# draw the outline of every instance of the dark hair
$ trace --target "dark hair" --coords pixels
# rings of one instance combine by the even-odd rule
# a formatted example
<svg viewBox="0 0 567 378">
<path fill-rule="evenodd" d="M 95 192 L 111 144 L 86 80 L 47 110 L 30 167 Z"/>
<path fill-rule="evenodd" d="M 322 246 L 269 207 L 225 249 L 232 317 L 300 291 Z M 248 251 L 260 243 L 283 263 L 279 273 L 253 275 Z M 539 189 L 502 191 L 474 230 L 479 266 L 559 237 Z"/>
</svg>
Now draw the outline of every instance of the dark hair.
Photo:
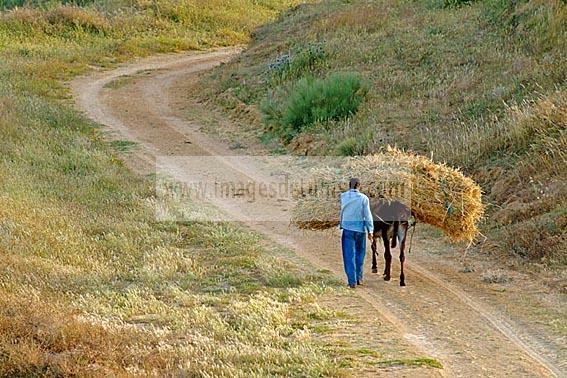
<svg viewBox="0 0 567 378">
<path fill-rule="evenodd" d="M 351 178 L 349 182 L 349 189 L 358 189 L 360 185 L 360 180 L 357 178 Z"/>
</svg>

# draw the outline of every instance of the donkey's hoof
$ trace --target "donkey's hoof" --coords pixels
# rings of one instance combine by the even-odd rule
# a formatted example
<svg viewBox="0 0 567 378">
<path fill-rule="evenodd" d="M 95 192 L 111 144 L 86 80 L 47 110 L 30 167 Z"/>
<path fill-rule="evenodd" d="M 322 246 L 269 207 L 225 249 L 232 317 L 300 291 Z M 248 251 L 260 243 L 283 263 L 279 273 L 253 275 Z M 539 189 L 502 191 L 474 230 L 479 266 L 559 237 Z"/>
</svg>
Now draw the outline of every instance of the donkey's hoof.
<svg viewBox="0 0 567 378">
<path fill-rule="evenodd" d="M 377 268 L 373 268 L 372 271 L 372 273 L 378 273 L 378 269 Z"/>
<path fill-rule="evenodd" d="M 401 287 L 405 287 L 406 285 L 404 281 L 401 281 L 400 284 Z"/>
<path fill-rule="evenodd" d="M 390 276 L 385 276 L 382 278 L 386 281 L 390 281 Z"/>
</svg>

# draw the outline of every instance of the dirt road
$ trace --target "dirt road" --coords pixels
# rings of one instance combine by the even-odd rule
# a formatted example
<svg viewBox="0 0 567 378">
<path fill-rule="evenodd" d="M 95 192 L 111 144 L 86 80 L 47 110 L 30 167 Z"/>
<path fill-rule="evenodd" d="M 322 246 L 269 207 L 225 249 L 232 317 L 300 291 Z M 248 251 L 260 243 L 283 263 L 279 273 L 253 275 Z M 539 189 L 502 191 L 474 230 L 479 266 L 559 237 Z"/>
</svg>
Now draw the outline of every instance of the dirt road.
<svg viewBox="0 0 567 378">
<path fill-rule="evenodd" d="M 443 363 L 442 376 L 509 376 L 567 376 L 565 340 L 561 334 L 549 332 L 548 323 L 565 315 L 565 304 L 536 283 L 522 281 L 524 276 L 518 276 L 512 285 L 490 286 L 481 282 L 478 273 L 459 273 L 458 252 L 449 250 L 445 245 L 431 237 L 420 237 L 418 232 L 406 272 L 408 287 L 400 288 L 396 279 L 398 264 L 394 264 L 393 280 L 385 283 L 380 276 L 370 274 L 367 260 L 367 285 L 355 291 L 353 301 L 362 301 L 365 314 L 376 317 L 394 330 L 389 336 L 395 342 L 408 344 L 420 354 L 434 357 Z M 261 166 L 231 160 L 230 156 L 236 154 L 223 143 L 204 133 L 198 119 L 219 118 L 189 99 L 186 92 L 191 87 L 187 85 L 203 72 L 239 53 L 234 48 L 210 52 L 161 56 L 148 59 L 110 71 L 95 73 L 71 83 L 77 106 L 95 121 L 107 126 L 114 134 L 114 138 L 130 140 L 141 145 L 126 158 L 140 172 L 149 172 L 154 169 L 157 156 L 208 156 L 206 166 L 188 170 L 183 167 L 167 166 L 172 175 L 188 175 L 198 171 L 222 171 L 235 176 L 257 181 L 264 173 Z M 263 233 L 276 242 L 293 248 L 297 254 L 318 268 L 330 270 L 342 279 L 343 275 L 337 232 L 317 233 L 299 231 L 282 222 L 257 222 L 252 215 L 245 223 L 254 230 Z M 289 204 L 258 200 L 254 210 L 278 217 L 289 210 Z M 239 215 L 242 210 L 238 203 L 214 203 L 224 212 Z M 420 370 L 416 375 L 433 375 L 439 373 Z M 188 113 L 199 115 L 189 120 Z M 229 121 L 223 119 L 218 121 L 220 125 Z"/>
</svg>

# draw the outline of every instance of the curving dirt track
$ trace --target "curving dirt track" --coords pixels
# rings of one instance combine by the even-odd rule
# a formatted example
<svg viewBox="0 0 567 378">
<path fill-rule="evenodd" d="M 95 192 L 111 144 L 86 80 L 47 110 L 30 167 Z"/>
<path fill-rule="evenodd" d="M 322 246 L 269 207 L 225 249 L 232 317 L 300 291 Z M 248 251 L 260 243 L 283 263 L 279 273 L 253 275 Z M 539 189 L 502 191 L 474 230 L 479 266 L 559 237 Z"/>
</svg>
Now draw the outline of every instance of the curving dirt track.
<svg viewBox="0 0 567 378">
<path fill-rule="evenodd" d="M 458 273 L 456 262 L 443 256 L 445 247 L 431 238 L 416 237 L 406 272 L 409 287 L 399 288 L 395 262 L 392 282 L 384 282 L 380 277 L 367 272 L 366 286 L 353 292 L 354 300 L 364 304 L 363 313 L 375 316 L 395 329 L 400 342 L 409 343 L 419 354 L 433 356 L 443 363 L 442 375 L 459 377 L 518 376 L 567 376 L 565 339 L 560 336 L 546 333 L 545 325 L 536 325 L 534 312 L 526 310 L 524 306 L 544 306 L 541 301 L 519 302 L 508 298 L 519 298 L 520 294 L 514 291 L 500 295 L 478 284 L 469 282 L 473 277 Z M 236 154 L 224 144 L 201 131 L 203 125 L 194 120 L 188 120 L 187 113 L 193 111 L 205 117 L 217 117 L 190 100 L 185 91 L 189 88 L 186 83 L 193 81 L 200 73 L 239 54 L 237 49 L 223 49 L 210 52 L 167 55 L 146 59 L 111 71 L 99 72 L 72 82 L 76 105 L 95 121 L 107 126 L 116 138 L 138 142 L 140 147 L 126 157 L 133 168 L 145 173 L 154 170 L 156 156 L 209 156 L 207 166 L 198 169 L 207 171 L 221 170 L 227 174 L 254 180 L 262 179 L 262 167 L 231 160 L 230 156 Z M 245 223 L 254 230 L 263 233 L 276 242 L 293 248 L 297 254 L 318 268 L 330 270 L 342 279 L 343 275 L 337 232 L 317 233 L 298 231 L 283 223 L 255 221 L 252 214 Z M 277 215 L 288 211 L 290 204 L 258 201 L 255 211 Z M 215 203 L 223 212 L 236 214 L 242 211 L 237 204 L 225 202 Z M 191 174 L 179 167 L 168 167 L 173 176 Z M 551 306 L 560 317 L 565 304 L 553 302 Z M 110 83 L 117 83 L 112 89 Z M 520 291 L 527 287 L 520 285 Z"/>
</svg>

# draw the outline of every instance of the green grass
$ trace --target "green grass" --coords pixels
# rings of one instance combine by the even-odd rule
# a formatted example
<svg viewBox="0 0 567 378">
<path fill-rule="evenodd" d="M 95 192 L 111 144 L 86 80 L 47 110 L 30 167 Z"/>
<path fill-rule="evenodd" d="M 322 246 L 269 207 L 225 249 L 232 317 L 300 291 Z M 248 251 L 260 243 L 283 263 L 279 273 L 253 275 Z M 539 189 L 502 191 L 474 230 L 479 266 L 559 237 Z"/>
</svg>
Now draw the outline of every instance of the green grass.
<svg viewBox="0 0 567 378">
<path fill-rule="evenodd" d="M 365 356 L 369 356 L 377 358 L 380 358 L 381 356 L 382 355 L 378 352 L 372 349 L 366 348 L 359 348 L 356 352 L 361 355 Z"/>
<path fill-rule="evenodd" d="M 318 300 L 337 293 L 336 284 L 325 275 L 313 274 L 276 258 L 259 237 L 229 224 L 157 222 L 153 206 L 155 199 L 154 178 L 139 177 L 128 170 L 116 154 L 135 147 L 128 141 L 105 142 L 97 126 L 72 109 L 63 81 L 94 68 L 108 68 L 135 56 L 244 43 L 255 26 L 272 19 L 282 10 L 294 5 L 294 1 L 216 1 L 194 1 L 194 3 L 125 1 L 115 2 L 95 1 L 87 8 L 63 7 L 52 1 L 43 9 L 26 8 L 0 13 L 0 260 L 0 376 L 79 375 L 126 376 L 135 375 L 234 376 L 341 376 L 344 372 L 313 334 L 316 319 L 326 319 L 334 314 L 318 304 Z"/>
<path fill-rule="evenodd" d="M 130 151 L 137 146 L 137 143 L 125 140 L 114 140 L 109 143 L 111 147 L 112 147 L 119 152 L 126 152 Z"/>
<path fill-rule="evenodd" d="M 380 365 L 385 366 L 424 366 L 441 369 L 443 368 L 443 365 L 438 361 L 434 359 L 425 357 L 420 358 L 406 359 L 402 359 L 384 360 L 379 362 Z"/>
<path fill-rule="evenodd" d="M 408 1 L 327 0 L 320 3 L 301 6 L 278 21 L 262 28 L 239 60 L 218 68 L 202 83 L 202 97 L 211 99 L 228 112 L 239 108 L 235 92 L 246 93 L 246 104 L 263 108 L 262 104 L 272 104 L 274 95 L 287 89 L 299 80 L 319 80 L 346 69 L 359 73 L 370 86 L 368 95 L 356 112 L 346 119 L 322 121 L 315 127 L 302 128 L 298 134 L 309 133 L 313 138 L 313 154 L 359 155 L 380 151 L 388 144 L 415 151 L 461 168 L 482 185 L 489 208 L 488 220 L 483 226 L 483 233 L 498 239 L 501 249 L 513 255 L 552 265 L 562 265 L 567 255 L 566 244 L 555 247 L 567 237 L 564 229 L 546 227 L 549 222 L 562 225 L 567 193 L 566 119 L 567 73 L 567 4 L 560 0 L 545 1 L 529 0 L 448 1 L 444 0 Z M 317 46 L 324 54 L 311 69 L 270 79 L 274 65 L 284 72 L 292 65 L 294 54 L 305 50 L 308 46 Z M 282 145 L 289 143 L 296 133 L 282 133 L 273 124 L 273 117 L 258 118 L 254 122 L 256 127 L 281 139 Z M 524 227 L 528 227 L 530 234 L 521 242 L 513 243 Z M 533 226 L 523 223 L 528 217 L 533 219 Z M 538 229 L 550 229 L 544 233 L 532 233 Z M 290 56 L 286 61 L 280 62 L 281 56 Z M 225 106 L 230 97 L 231 108 Z"/>
<path fill-rule="evenodd" d="M 444 0 L 444 4 L 442 4 L 446 7 L 456 7 L 461 6 L 472 3 L 472 2 L 476 0 Z"/>
</svg>

